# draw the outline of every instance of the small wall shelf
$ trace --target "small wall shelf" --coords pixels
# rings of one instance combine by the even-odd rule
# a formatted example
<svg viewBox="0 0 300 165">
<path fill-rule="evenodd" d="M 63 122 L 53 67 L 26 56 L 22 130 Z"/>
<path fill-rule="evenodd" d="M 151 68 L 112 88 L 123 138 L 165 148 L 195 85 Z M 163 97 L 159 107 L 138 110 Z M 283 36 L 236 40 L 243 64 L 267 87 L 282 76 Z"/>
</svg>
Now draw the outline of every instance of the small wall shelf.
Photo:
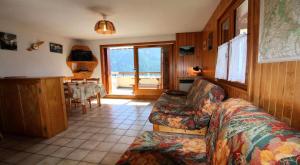
<svg viewBox="0 0 300 165">
<path fill-rule="evenodd" d="M 87 46 L 80 45 L 76 45 L 72 47 L 72 49 L 71 53 L 67 59 L 67 63 L 68 67 L 72 70 L 73 76 L 72 78 L 86 79 L 91 77 L 95 68 L 97 67 L 98 62 L 97 58 L 93 55 L 89 47 Z M 81 53 L 83 54 L 78 53 L 78 51 L 85 52 L 85 54 Z M 83 61 L 77 59 L 87 59 Z M 87 56 L 89 56 L 88 58 L 84 58 Z M 74 53 L 77 52 L 76 54 Z"/>
</svg>

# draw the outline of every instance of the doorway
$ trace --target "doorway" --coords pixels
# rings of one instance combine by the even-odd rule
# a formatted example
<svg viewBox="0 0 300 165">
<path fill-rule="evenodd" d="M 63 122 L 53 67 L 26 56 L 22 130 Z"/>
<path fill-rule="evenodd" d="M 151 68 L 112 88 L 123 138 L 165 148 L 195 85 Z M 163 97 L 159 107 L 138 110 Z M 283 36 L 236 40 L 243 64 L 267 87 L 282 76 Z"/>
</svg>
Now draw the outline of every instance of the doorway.
<svg viewBox="0 0 300 165">
<path fill-rule="evenodd" d="M 100 46 L 101 52 L 102 81 L 108 92 L 108 96 L 121 96 L 119 97 L 130 96 L 136 98 L 142 97 L 145 98 L 149 98 L 152 96 L 158 96 L 162 93 L 163 89 L 168 88 L 168 84 L 170 67 L 170 59 L 172 62 L 173 52 L 173 47 L 174 43 L 172 41 L 171 43 L 141 44 L 134 44 L 110 45 Z"/>
</svg>

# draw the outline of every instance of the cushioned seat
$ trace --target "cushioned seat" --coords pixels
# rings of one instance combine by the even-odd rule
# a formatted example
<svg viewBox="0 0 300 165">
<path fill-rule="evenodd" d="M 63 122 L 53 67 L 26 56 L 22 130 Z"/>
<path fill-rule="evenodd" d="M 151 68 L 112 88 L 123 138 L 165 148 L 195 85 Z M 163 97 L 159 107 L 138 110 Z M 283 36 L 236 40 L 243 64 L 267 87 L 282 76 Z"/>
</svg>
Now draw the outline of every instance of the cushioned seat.
<svg viewBox="0 0 300 165">
<path fill-rule="evenodd" d="M 194 81 L 194 82 L 191 88 L 186 96 L 174 96 L 167 94 L 162 94 L 160 98 L 156 102 L 153 107 L 153 109 L 149 117 L 150 122 L 156 125 L 164 126 L 172 128 L 190 130 L 197 130 L 202 128 L 207 127 L 211 113 L 224 98 L 224 90 L 218 86 L 207 81 L 199 78 Z"/>
<path fill-rule="evenodd" d="M 121 165 L 122 164 L 140 165 L 147 164 L 168 164 L 172 165 L 194 164 L 206 164 L 206 144 L 204 136 L 192 135 L 176 134 L 172 133 L 152 132 L 144 132 L 141 136 L 137 137 L 128 149 L 123 155 L 117 164 Z"/>
<path fill-rule="evenodd" d="M 300 164 L 300 132 L 290 127 L 284 123 L 275 119 L 272 115 L 266 113 L 262 110 L 248 102 L 241 99 L 230 99 L 225 101 L 219 109 L 213 113 L 207 135 L 207 141 L 208 163 L 213 165 L 228 164 L 291 164 Z"/>
<path fill-rule="evenodd" d="M 156 132 L 146 132 L 137 138 L 123 155 L 118 163 L 120 165 L 153 165 L 158 164 L 162 165 L 175 164 L 210 164 L 215 165 L 238 164 L 244 165 L 249 164 L 257 165 L 264 164 L 282 164 L 293 165 L 300 164 L 300 132 L 291 128 L 284 123 L 277 120 L 272 116 L 264 112 L 257 107 L 246 101 L 241 99 L 229 99 L 223 103 L 218 109 L 214 111 L 211 117 L 207 134 L 204 136 L 180 134 Z"/>
</svg>

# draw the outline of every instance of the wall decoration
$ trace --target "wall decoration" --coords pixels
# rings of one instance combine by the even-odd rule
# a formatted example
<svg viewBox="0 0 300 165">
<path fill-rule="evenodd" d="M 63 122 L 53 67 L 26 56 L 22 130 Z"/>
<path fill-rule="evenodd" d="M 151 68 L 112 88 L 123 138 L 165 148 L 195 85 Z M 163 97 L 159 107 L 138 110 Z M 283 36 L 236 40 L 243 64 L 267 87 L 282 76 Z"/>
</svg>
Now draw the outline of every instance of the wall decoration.
<svg viewBox="0 0 300 165">
<path fill-rule="evenodd" d="M 193 46 L 182 46 L 180 47 L 179 48 L 179 55 L 181 56 L 190 55 L 194 55 L 195 53 L 195 47 Z"/>
<path fill-rule="evenodd" d="M 40 46 L 45 42 L 43 41 L 39 41 L 37 42 L 36 42 L 30 45 L 30 47 L 26 50 L 30 51 L 34 50 L 38 50 Z"/>
<path fill-rule="evenodd" d="M 49 45 L 50 49 L 50 52 L 59 53 L 61 53 L 62 55 L 63 51 L 63 45 L 55 43 L 51 43 L 50 41 Z"/>
<path fill-rule="evenodd" d="M 213 48 L 213 32 L 210 32 L 208 36 L 208 39 L 207 44 L 208 50 L 212 50 Z"/>
<path fill-rule="evenodd" d="M 207 41 L 205 39 L 203 42 L 203 50 L 205 51 L 207 48 Z"/>
<path fill-rule="evenodd" d="M 12 50 L 16 51 L 17 49 L 17 38 L 15 34 L 6 33 L 4 32 L 0 32 L 0 49 Z"/>
<path fill-rule="evenodd" d="M 288 61 L 300 60 L 300 9 L 299 11 L 300 5 L 299 0 L 288 0 L 290 1 L 282 0 L 261 0 L 260 31 L 259 55 L 258 60 L 259 63 L 275 62 Z"/>
</svg>

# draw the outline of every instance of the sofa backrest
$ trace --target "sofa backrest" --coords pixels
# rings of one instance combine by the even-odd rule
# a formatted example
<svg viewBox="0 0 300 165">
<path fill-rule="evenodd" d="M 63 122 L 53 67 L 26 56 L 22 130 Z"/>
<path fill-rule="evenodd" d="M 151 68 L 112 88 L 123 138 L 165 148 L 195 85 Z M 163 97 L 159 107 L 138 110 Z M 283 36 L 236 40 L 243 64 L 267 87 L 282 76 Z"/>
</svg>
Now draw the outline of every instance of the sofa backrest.
<svg viewBox="0 0 300 165">
<path fill-rule="evenodd" d="M 203 110 L 201 109 L 205 106 L 207 106 L 213 103 L 219 103 L 224 99 L 225 95 L 225 93 L 223 89 L 217 85 L 214 84 L 209 82 L 209 81 L 201 79 L 202 78 L 196 78 L 194 82 L 189 91 L 188 91 L 186 103 L 187 105 L 191 105 L 196 109 Z M 211 108 L 205 108 L 206 112 L 210 114 L 212 113 Z"/>
<path fill-rule="evenodd" d="M 300 164 L 300 132 L 297 131 L 291 128 L 284 123 L 277 120 L 272 116 L 262 111 L 257 107 L 246 101 L 241 99 L 229 99 L 221 104 L 218 110 L 214 111 L 211 118 L 208 131 L 206 136 L 207 140 L 207 150 L 208 162 L 211 164 L 276 164 Z"/>
</svg>

